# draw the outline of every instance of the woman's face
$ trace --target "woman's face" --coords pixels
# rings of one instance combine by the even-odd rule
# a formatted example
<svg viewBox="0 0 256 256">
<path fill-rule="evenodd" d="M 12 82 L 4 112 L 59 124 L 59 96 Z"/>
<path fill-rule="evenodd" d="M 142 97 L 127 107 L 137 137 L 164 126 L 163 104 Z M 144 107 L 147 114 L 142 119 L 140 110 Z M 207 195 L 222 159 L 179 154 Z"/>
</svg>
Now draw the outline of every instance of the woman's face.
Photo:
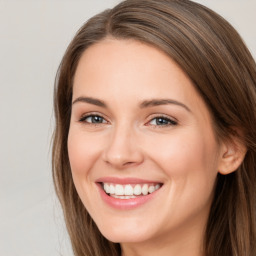
<svg viewBox="0 0 256 256">
<path fill-rule="evenodd" d="M 122 40 L 106 39 L 86 50 L 80 59 L 74 79 L 72 112 L 68 140 L 68 149 L 73 178 L 77 191 L 86 208 L 104 236 L 113 242 L 130 243 L 165 241 L 167 239 L 178 239 L 189 236 L 192 241 L 201 237 L 207 220 L 220 160 L 220 147 L 216 141 L 209 113 L 203 101 L 184 72 L 165 54 L 154 47 L 132 40 Z"/>
</svg>

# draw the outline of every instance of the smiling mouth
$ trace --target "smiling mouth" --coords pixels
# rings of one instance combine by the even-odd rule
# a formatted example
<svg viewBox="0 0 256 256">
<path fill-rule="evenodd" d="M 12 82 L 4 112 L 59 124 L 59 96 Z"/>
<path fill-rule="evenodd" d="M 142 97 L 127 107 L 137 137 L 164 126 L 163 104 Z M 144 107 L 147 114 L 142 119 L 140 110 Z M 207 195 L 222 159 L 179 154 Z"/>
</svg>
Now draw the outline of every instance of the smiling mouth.
<svg viewBox="0 0 256 256">
<path fill-rule="evenodd" d="M 131 199 L 144 196 L 151 194 L 160 189 L 163 184 L 159 183 L 153 184 L 154 183 L 144 184 L 124 184 L 104 183 L 102 181 L 101 186 L 103 190 L 104 190 L 106 194 L 114 198 L 121 199 Z"/>
</svg>

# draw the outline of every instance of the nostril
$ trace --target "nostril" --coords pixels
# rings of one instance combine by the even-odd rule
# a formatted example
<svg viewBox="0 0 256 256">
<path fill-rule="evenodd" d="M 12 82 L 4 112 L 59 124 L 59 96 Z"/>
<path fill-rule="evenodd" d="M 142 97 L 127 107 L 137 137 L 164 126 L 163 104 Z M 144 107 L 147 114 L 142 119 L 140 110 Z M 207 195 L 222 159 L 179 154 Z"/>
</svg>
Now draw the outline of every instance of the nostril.
<svg viewBox="0 0 256 256">
<path fill-rule="evenodd" d="M 131 165 L 135 163 L 133 162 L 126 162 L 128 163 L 124 163 L 124 165 Z"/>
</svg>

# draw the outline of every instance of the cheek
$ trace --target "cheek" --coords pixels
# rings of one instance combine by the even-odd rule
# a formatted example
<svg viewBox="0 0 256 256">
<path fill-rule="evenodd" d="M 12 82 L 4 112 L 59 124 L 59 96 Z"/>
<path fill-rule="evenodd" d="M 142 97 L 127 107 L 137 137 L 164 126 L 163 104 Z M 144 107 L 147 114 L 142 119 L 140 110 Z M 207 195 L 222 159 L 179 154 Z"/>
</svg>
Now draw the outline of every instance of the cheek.
<svg viewBox="0 0 256 256">
<path fill-rule="evenodd" d="M 83 176 L 87 174 L 93 165 L 97 158 L 100 153 L 102 146 L 100 143 L 100 140 L 96 140 L 96 142 L 94 136 L 87 136 L 82 132 L 71 127 L 68 138 L 68 153 L 72 172 L 73 176 Z"/>
<path fill-rule="evenodd" d="M 217 168 L 218 164 L 217 159 L 218 147 L 214 137 L 212 134 L 207 134 L 207 136 L 200 132 L 194 130 L 184 133 L 171 135 L 167 138 L 165 137 L 158 139 L 158 145 L 152 143 L 152 146 L 148 146 L 148 154 L 150 154 L 154 160 L 165 172 L 169 178 L 177 182 L 180 180 L 183 181 L 189 177 L 189 182 L 195 181 L 195 179 L 206 182 L 210 179 L 215 179 L 217 172 Z"/>
<path fill-rule="evenodd" d="M 169 141 L 166 140 L 159 144 L 158 150 L 152 149 L 152 156 L 154 156 L 155 161 L 165 173 L 167 179 L 167 184 L 170 189 L 166 196 L 172 207 L 172 209 L 176 209 L 173 218 L 177 220 L 177 224 L 181 218 L 181 214 L 186 219 L 187 217 L 198 214 L 205 211 L 206 215 L 211 203 L 216 179 L 218 173 L 217 168 L 218 163 L 216 156 L 218 152 L 218 146 L 213 136 L 208 136 L 207 140 L 202 133 L 196 131 L 192 131 L 188 134 L 185 133 L 180 136 L 176 136 L 170 137 Z"/>
<path fill-rule="evenodd" d="M 94 205 L 95 202 L 92 191 L 94 191 L 93 183 L 92 180 L 91 171 L 97 160 L 102 148 L 101 140 L 95 140 L 94 136 L 89 136 L 74 127 L 71 127 L 68 138 L 68 152 L 71 169 L 73 181 L 80 198 L 88 211 L 93 215 L 95 214 L 94 211 L 95 206 Z"/>
</svg>

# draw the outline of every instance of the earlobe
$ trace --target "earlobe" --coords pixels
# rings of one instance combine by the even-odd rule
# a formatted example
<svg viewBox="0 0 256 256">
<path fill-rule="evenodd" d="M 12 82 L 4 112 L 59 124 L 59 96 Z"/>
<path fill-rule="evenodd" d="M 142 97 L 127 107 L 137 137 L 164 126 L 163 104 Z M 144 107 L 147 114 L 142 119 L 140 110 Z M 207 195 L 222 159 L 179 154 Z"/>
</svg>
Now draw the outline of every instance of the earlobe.
<svg viewBox="0 0 256 256">
<path fill-rule="evenodd" d="M 238 168 L 242 163 L 246 154 L 247 150 L 246 146 L 244 144 L 240 139 L 236 138 L 233 138 L 223 143 L 221 151 L 220 159 L 219 168 L 218 170 L 220 174 L 225 175 L 226 175 L 233 172 L 237 170 Z"/>
</svg>

